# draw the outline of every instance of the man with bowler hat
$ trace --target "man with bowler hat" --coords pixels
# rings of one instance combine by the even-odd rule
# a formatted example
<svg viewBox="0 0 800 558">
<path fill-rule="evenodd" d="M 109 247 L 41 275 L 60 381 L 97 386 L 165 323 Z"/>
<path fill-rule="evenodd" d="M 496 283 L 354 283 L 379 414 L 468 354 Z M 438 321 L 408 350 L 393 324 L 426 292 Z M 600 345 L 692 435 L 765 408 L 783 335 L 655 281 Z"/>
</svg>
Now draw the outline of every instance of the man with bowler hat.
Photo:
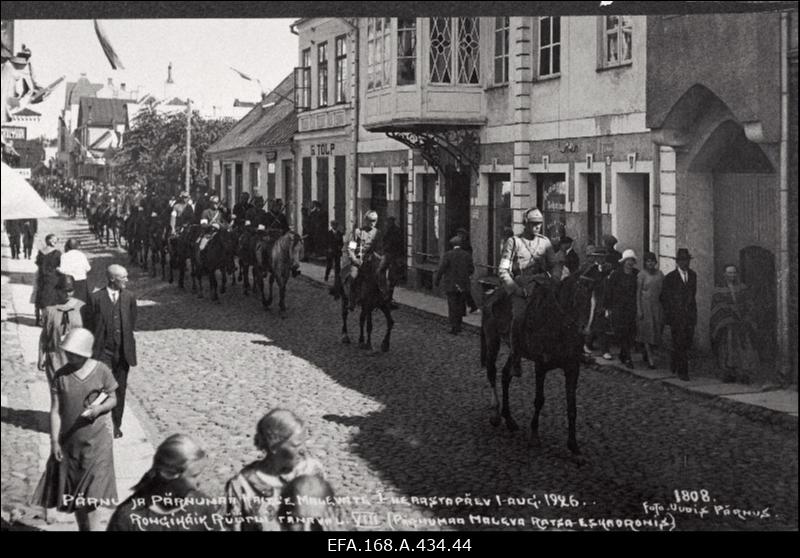
<svg viewBox="0 0 800 558">
<path fill-rule="evenodd" d="M 466 312 L 466 293 L 470 293 L 470 276 L 475 272 L 471 254 L 462 248 L 463 237 L 457 235 L 450 240 L 452 248 L 444 254 L 436 274 L 434 283 L 438 287 L 442 282 L 442 290 L 446 293 L 448 304 L 448 313 L 451 326 L 450 334 L 458 335 L 461 331 L 462 319 Z"/>
<path fill-rule="evenodd" d="M 661 298 L 664 313 L 665 323 L 670 326 L 673 346 L 671 362 L 671 369 L 680 379 L 688 381 L 688 352 L 692 345 L 697 319 L 696 295 L 697 281 L 696 273 L 689 268 L 691 256 L 687 248 L 679 248 L 676 256 L 677 268 L 665 276 Z"/>
<path fill-rule="evenodd" d="M 124 267 L 114 264 L 107 268 L 108 287 L 94 292 L 90 296 L 89 328 L 94 334 L 93 358 L 103 362 L 110 367 L 118 386 L 116 391 L 117 405 L 112 412 L 112 418 L 115 439 L 122 437 L 121 425 L 124 408 L 129 368 L 137 365 L 134 333 L 137 313 L 137 302 L 135 296 L 127 289 L 128 273 Z"/>
</svg>

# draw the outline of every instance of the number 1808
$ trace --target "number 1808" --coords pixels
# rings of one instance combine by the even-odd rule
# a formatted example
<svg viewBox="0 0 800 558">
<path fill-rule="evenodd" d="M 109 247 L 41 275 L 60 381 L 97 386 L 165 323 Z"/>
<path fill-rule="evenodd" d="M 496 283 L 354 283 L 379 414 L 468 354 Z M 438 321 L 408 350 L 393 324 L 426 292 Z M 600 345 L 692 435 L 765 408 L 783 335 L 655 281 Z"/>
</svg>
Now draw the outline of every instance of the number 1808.
<svg viewBox="0 0 800 558">
<path fill-rule="evenodd" d="M 711 501 L 711 499 L 708 490 L 702 489 L 704 490 L 674 490 L 674 496 L 677 503 L 697 503 L 702 502 L 707 503 Z"/>
</svg>

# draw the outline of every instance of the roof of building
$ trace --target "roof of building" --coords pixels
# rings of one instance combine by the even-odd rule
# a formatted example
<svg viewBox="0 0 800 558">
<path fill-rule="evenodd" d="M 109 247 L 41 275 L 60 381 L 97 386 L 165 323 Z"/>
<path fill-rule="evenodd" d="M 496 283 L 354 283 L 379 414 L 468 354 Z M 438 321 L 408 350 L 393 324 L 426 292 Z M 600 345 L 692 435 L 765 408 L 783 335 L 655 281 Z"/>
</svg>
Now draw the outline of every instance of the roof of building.
<svg viewBox="0 0 800 558">
<path fill-rule="evenodd" d="M 41 113 L 37 112 L 33 110 L 28 107 L 23 108 L 23 109 L 16 112 L 12 114 L 12 117 L 17 116 L 22 116 L 20 117 L 29 116 L 41 116 Z"/>
<path fill-rule="evenodd" d="M 291 100 L 294 89 L 294 73 L 290 73 L 272 92 L 267 95 L 263 102 L 257 105 L 240 120 L 230 131 L 207 150 L 208 155 L 248 147 L 256 147 L 275 146 L 289 143 L 297 129 L 297 120 L 294 104 Z"/>
<path fill-rule="evenodd" d="M 113 99 L 90 97 L 82 97 L 79 104 L 78 125 L 83 126 L 90 123 L 93 126 L 110 126 L 113 124 L 124 124 L 127 120 L 127 113 L 124 105 L 135 101 L 126 99 Z"/>
<path fill-rule="evenodd" d="M 80 97 L 94 97 L 105 85 L 92 83 L 84 76 L 81 76 L 77 82 L 69 82 L 66 84 L 65 105 L 64 109 L 68 109 L 72 104 L 78 104 Z"/>
</svg>

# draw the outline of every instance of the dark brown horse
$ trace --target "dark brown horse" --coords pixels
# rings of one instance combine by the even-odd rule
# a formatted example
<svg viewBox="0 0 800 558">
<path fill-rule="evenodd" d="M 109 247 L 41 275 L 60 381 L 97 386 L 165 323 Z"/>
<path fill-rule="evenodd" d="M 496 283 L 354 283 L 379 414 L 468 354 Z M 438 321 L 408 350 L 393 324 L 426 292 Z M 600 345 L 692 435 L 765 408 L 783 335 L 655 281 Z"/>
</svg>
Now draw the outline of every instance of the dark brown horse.
<svg viewBox="0 0 800 558">
<path fill-rule="evenodd" d="M 520 349 L 521 356 L 535 363 L 536 392 L 534 404 L 535 410 L 531 425 L 531 445 L 540 446 L 538 431 L 539 416 L 544 403 L 544 384 L 547 371 L 561 368 L 565 373 L 568 426 L 568 447 L 575 455 L 580 453 L 576 438 L 576 419 L 577 415 L 576 394 L 580 366 L 582 359 L 583 329 L 587 320 L 593 282 L 590 278 L 574 274 L 555 285 L 548 279 L 536 284 L 529 297 Z M 511 415 L 508 396 L 511 379 L 512 355 L 509 356 L 502 370 L 502 410 L 498 401 L 496 383 L 496 361 L 502 341 L 509 343 L 511 316 L 511 299 L 499 289 L 488 296 L 484 304 L 481 333 L 481 364 L 486 367 L 488 380 L 493 392 L 494 413 L 490 422 L 495 426 L 499 425 L 502 417 L 510 431 L 515 431 L 519 428 Z"/>
<path fill-rule="evenodd" d="M 207 242 L 203 250 L 199 249 L 202 243 L 197 243 L 194 248 L 192 261 L 194 274 L 199 288 L 198 297 L 203 298 L 203 277 L 207 276 L 209 280 L 210 296 L 212 301 L 218 301 L 218 284 L 216 272 L 220 271 L 222 280 L 219 289 L 220 293 L 225 294 L 227 285 L 227 274 L 235 248 L 235 243 L 233 237 L 229 231 L 223 228 L 217 231 Z"/>
<path fill-rule="evenodd" d="M 200 233 L 200 226 L 196 224 L 192 224 L 184 227 L 176 233 L 169 236 L 167 249 L 168 249 L 170 263 L 168 280 L 170 284 L 174 282 L 174 272 L 178 271 L 178 288 L 185 289 L 184 285 L 187 261 L 193 259 L 193 251 L 196 240 Z M 190 273 L 192 281 L 192 292 L 197 293 L 196 279 L 193 271 Z"/>
<path fill-rule="evenodd" d="M 279 292 L 279 312 L 281 317 L 285 317 L 286 309 L 285 300 L 286 286 L 291 275 L 295 277 L 300 274 L 299 268 L 303 252 L 303 238 L 295 232 L 290 230 L 273 241 L 266 234 L 257 237 L 255 252 L 256 264 L 253 268 L 254 272 L 254 280 L 261 293 L 263 307 L 268 310 L 273 300 L 273 284 L 277 281 Z M 268 281 L 269 296 L 265 297 L 264 280 Z"/>
<path fill-rule="evenodd" d="M 381 344 L 381 351 L 389 352 L 391 333 L 394 323 L 389 302 L 380 289 L 381 282 L 379 277 L 380 257 L 375 256 L 365 259 L 361 267 L 359 276 L 360 286 L 357 290 L 357 303 L 361 308 L 359 319 L 360 332 L 359 339 L 359 349 L 372 350 L 371 337 L 373 328 L 372 317 L 373 312 L 377 309 L 382 311 L 386 320 L 386 331 Z M 349 283 L 352 279 L 348 276 L 345 281 L 342 281 L 338 261 L 335 265 L 337 269 L 334 286 L 330 292 L 336 299 L 341 298 L 342 333 L 341 342 L 348 345 L 351 341 L 347 329 L 347 321 L 349 310 L 349 302 L 350 292 Z"/>
</svg>

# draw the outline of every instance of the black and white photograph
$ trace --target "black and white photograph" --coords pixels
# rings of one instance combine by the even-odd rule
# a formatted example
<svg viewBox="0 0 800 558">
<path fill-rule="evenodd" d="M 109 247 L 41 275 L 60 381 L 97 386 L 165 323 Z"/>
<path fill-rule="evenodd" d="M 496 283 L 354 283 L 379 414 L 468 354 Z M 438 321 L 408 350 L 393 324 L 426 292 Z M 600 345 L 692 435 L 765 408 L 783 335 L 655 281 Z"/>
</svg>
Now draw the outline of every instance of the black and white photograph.
<svg viewBox="0 0 800 558">
<path fill-rule="evenodd" d="M 391 4 L 342 2 L 8 2 L 2 14 L 2 452 L 2 531 L 303 532 L 313 551 L 492 552 L 489 533 L 798 532 L 798 2 L 452 2 Z"/>
</svg>

